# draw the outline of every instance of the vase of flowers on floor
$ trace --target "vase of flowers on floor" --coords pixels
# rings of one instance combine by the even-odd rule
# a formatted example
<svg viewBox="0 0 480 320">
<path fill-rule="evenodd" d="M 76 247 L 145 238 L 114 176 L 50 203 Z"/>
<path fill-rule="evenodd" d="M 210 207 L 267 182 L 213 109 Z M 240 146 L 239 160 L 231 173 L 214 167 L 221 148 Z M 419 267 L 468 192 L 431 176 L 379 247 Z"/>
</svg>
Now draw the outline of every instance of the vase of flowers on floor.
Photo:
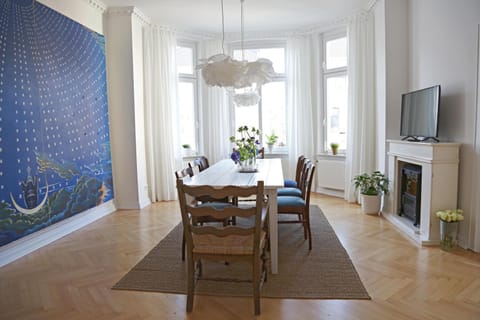
<svg viewBox="0 0 480 320">
<path fill-rule="evenodd" d="M 255 127 L 250 128 L 247 126 L 240 126 L 237 130 L 238 137 L 234 136 L 230 136 L 230 142 L 234 143 L 233 151 L 231 155 L 231 159 L 237 164 L 239 165 L 239 170 L 242 172 L 254 172 L 257 168 L 256 163 L 256 159 L 258 147 L 260 143 L 259 138 L 261 133 L 259 129 L 253 128 Z"/>
<path fill-rule="evenodd" d="M 455 247 L 457 243 L 458 227 L 459 222 L 464 220 L 463 210 L 459 209 L 449 209 L 436 212 L 437 217 L 440 219 L 440 246 L 442 250 L 447 251 L 451 251 Z"/>
</svg>

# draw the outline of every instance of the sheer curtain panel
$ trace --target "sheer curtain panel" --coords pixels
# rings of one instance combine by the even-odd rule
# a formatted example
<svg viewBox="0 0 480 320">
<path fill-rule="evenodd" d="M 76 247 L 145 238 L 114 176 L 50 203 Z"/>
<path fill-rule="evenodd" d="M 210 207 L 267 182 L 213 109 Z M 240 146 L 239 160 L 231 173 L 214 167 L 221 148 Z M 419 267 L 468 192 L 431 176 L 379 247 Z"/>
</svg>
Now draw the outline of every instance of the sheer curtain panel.
<svg viewBox="0 0 480 320">
<path fill-rule="evenodd" d="M 298 156 L 302 154 L 313 160 L 315 155 L 315 144 L 313 124 L 315 114 L 313 105 L 316 100 L 313 89 L 317 83 L 317 79 L 314 69 L 319 67 L 315 62 L 318 56 L 313 56 L 318 50 L 318 37 L 314 35 L 291 37 L 287 40 L 286 55 L 286 70 L 288 79 L 287 86 L 287 134 L 288 156 L 288 171 L 286 178 L 294 178 Z"/>
<path fill-rule="evenodd" d="M 214 163 L 226 158 L 231 152 L 231 145 L 228 138 L 235 132 L 232 129 L 232 107 L 229 102 L 225 89 L 217 87 L 208 87 L 204 82 L 202 77 L 201 81 L 202 95 L 202 105 L 200 114 L 200 118 L 202 122 L 203 134 L 203 149 L 204 153 L 209 159 L 210 163 Z M 205 41 L 201 44 L 201 57 L 207 58 L 215 54 L 222 52 L 222 42 L 217 40 Z"/>
<path fill-rule="evenodd" d="M 345 199 L 350 202 L 356 202 L 356 195 L 352 180 L 354 176 L 366 172 L 370 173 L 375 170 L 376 147 L 375 87 L 374 64 L 375 51 L 374 48 L 374 26 L 373 15 L 370 13 L 363 13 L 352 17 L 347 26 L 348 50 L 348 119 L 347 148 L 345 164 L 346 168 L 345 175 Z"/>
<path fill-rule="evenodd" d="M 173 200 L 177 198 L 176 185 L 174 171 L 182 166 L 179 148 L 175 148 L 178 144 L 178 131 L 176 110 L 177 100 L 177 81 L 175 55 L 176 57 L 176 37 L 174 32 L 165 30 L 155 26 L 147 26 L 144 30 L 144 37 L 145 117 L 147 171 L 150 197 L 152 201 Z"/>
</svg>

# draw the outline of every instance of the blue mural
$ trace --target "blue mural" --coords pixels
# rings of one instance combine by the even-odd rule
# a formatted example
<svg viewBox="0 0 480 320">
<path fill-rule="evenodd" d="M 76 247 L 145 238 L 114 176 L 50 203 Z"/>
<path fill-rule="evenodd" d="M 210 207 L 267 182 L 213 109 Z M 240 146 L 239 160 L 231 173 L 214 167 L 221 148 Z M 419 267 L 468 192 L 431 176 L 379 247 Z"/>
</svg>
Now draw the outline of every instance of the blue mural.
<svg viewBox="0 0 480 320">
<path fill-rule="evenodd" d="M 76 214 L 96 206 L 113 198 L 113 194 L 106 82 L 105 49 L 104 37 L 39 3 L 31 0 L 0 0 L 0 245 L 4 245 Z"/>
</svg>

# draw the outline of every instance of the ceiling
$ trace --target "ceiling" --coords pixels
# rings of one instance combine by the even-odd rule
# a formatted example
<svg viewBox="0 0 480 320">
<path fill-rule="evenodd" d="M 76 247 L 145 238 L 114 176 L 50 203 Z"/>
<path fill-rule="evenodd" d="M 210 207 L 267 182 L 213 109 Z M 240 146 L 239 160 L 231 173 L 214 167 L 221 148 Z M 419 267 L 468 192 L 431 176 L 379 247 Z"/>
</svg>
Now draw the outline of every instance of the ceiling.
<svg viewBox="0 0 480 320">
<path fill-rule="evenodd" d="M 297 31 L 328 24 L 350 15 L 359 10 L 366 9 L 373 0 L 244 0 L 245 31 Z M 221 0 L 100 0 L 109 7 L 120 6 L 133 6 L 137 8 L 145 15 L 151 19 L 152 23 L 159 25 L 175 27 L 179 30 L 210 33 L 221 33 L 222 29 L 221 10 Z M 224 0 L 225 32 L 240 32 L 240 0 Z"/>
</svg>

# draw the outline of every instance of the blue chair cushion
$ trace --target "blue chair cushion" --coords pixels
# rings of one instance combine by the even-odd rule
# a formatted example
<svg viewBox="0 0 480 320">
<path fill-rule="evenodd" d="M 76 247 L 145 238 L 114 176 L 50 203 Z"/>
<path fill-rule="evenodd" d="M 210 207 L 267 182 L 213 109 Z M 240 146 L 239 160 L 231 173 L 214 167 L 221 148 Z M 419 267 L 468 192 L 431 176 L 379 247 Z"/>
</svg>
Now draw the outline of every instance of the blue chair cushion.
<svg viewBox="0 0 480 320">
<path fill-rule="evenodd" d="M 281 188 L 277 190 L 277 195 L 280 196 L 291 196 L 302 197 L 302 192 L 300 189 L 296 188 L 286 187 L 288 188 Z"/>
<path fill-rule="evenodd" d="M 279 196 L 277 200 L 277 204 L 279 208 L 289 206 L 289 207 L 296 206 L 304 206 L 306 205 L 304 199 L 300 198 L 301 197 L 289 196 Z"/>
<path fill-rule="evenodd" d="M 297 182 L 295 180 L 285 179 L 284 182 L 284 187 L 289 187 L 294 188 L 298 187 Z"/>
</svg>

